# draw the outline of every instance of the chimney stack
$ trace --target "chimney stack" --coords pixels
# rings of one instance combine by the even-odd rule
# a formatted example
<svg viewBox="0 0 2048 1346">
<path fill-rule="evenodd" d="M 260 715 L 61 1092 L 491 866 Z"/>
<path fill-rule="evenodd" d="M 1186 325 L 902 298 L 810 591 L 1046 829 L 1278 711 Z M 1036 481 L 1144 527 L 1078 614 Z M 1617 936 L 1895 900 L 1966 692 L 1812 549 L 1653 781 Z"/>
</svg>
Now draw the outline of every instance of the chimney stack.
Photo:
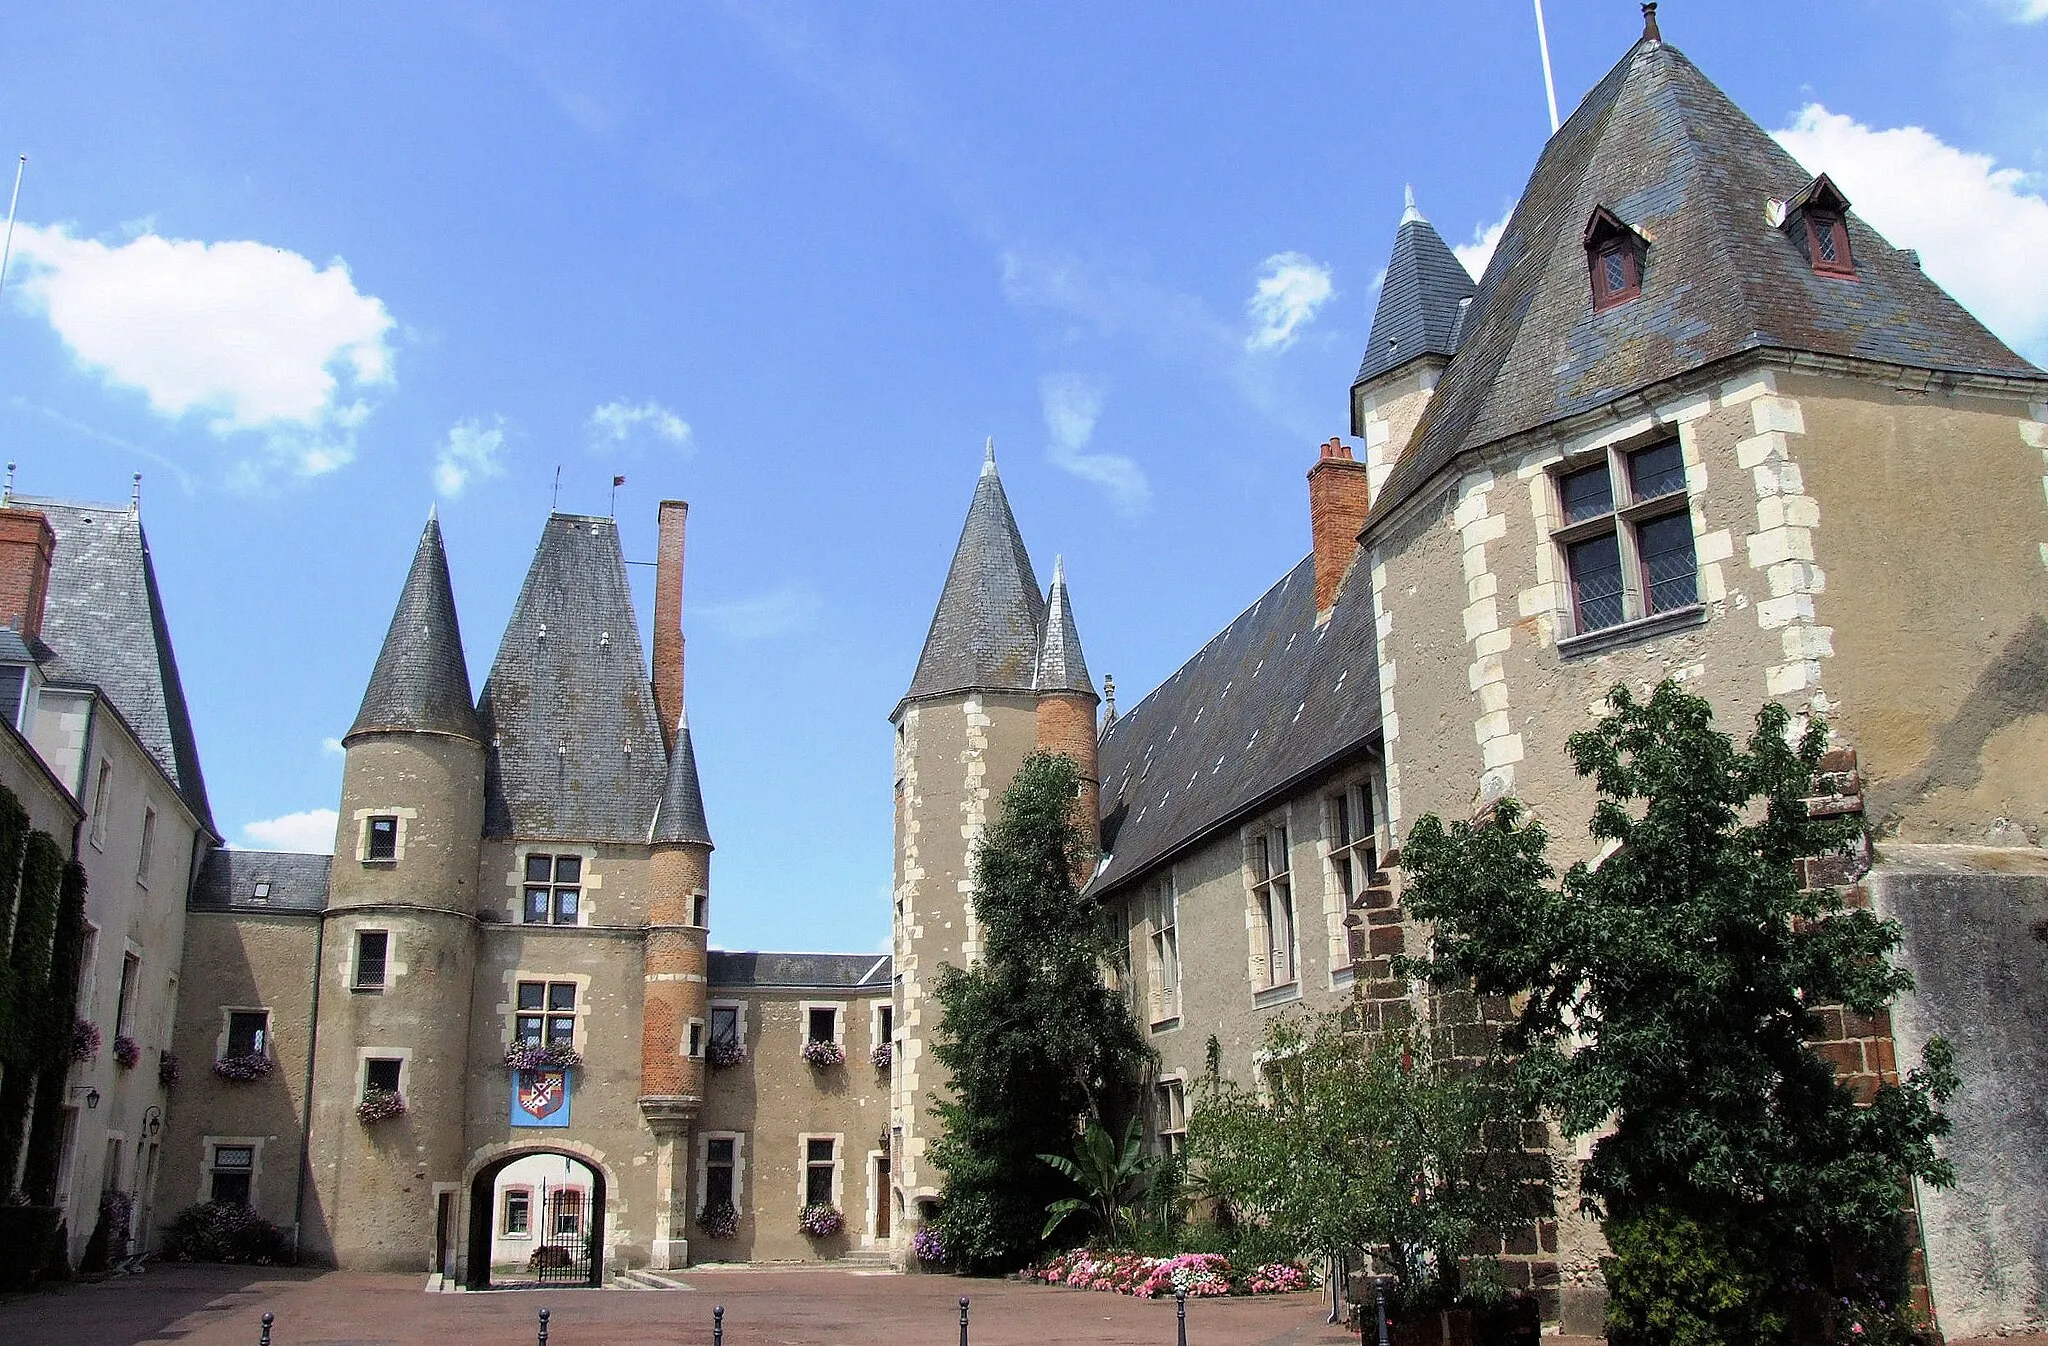
<svg viewBox="0 0 2048 1346">
<path fill-rule="evenodd" d="M 1369 510 L 1370 498 L 1367 466 L 1354 460 L 1351 450 L 1339 439 L 1333 438 L 1321 446 L 1321 457 L 1308 473 L 1316 594 L 1316 622 L 1321 625 L 1333 610 L 1344 579 L 1357 552 L 1357 539 Z"/>
<path fill-rule="evenodd" d="M 46 517 L 37 511 L 9 507 L 0 510 L 0 625 L 12 626 L 26 642 L 34 642 L 40 635 L 56 539 Z"/>
<path fill-rule="evenodd" d="M 681 500 L 664 500 L 659 504 L 652 679 L 656 711 L 665 747 L 671 752 L 683 707 L 684 643 L 681 624 L 685 525 L 689 505 Z"/>
</svg>

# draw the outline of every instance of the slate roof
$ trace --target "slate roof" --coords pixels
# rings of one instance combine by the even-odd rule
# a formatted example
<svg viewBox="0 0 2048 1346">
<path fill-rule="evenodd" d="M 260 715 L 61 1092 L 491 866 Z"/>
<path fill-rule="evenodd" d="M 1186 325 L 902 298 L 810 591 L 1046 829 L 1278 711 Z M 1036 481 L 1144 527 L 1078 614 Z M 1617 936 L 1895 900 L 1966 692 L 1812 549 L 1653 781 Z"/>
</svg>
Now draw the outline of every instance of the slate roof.
<svg viewBox="0 0 2048 1346">
<path fill-rule="evenodd" d="M 1072 691 L 1095 695 L 1095 689 L 1089 675 L 1071 608 L 1062 562 L 1056 561 L 1043 635 L 1035 663 L 1033 686 L 1037 691 Z"/>
<path fill-rule="evenodd" d="M 326 908 L 331 855 L 226 849 L 208 851 L 188 901 L 194 910 L 272 911 L 291 913 L 319 913 Z M 270 885 L 268 901 L 255 897 L 256 883 L 265 881 Z"/>
<path fill-rule="evenodd" d="M 615 523 L 607 518 L 551 513 L 476 709 L 488 744 L 484 834 L 498 838 L 647 842 L 665 786 L 668 769 Z"/>
<path fill-rule="evenodd" d="M 1412 196 L 1396 235 L 1367 345 L 1354 385 L 1369 381 L 1425 355 L 1450 356 L 1457 351 L 1462 302 L 1477 291 L 1472 278 L 1430 223 L 1414 208 Z"/>
<path fill-rule="evenodd" d="M 349 737 L 383 730 L 440 732 L 480 742 L 484 737 L 472 702 L 470 684 L 441 532 L 437 519 L 430 517 L 422 534 Z"/>
<path fill-rule="evenodd" d="M 1099 895 L 1138 878 L 1159 862 L 1364 746 L 1380 729 L 1375 621 L 1363 570 L 1348 576 L 1329 621 L 1316 628 L 1314 559 L 1303 560 L 1157 689 L 1117 719 L 1100 744 L 1105 862 L 1089 888 Z"/>
<path fill-rule="evenodd" d="M 1459 455 L 1749 350 L 1783 349 L 1970 374 L 2043 378 L 1852 212 L 1848 222 L 1857 280 L 1814 275 L 1790 237 L 1767 223 L 1766 202 L 1792 198 L 1813 178 L 1674 47 L 1647 36 L 1595 87 L 1545 148 L 1481 281 L 1461 340 L 1419 428 L 1375 501 L 1373 520 L 1385 516 Z M 1650 240 L 1640 298 L 1593 313 L 1581 233 L 1595 208 L 1603 205 Z"/>
<path fill-rule="evenodd" d="M 873 989 L 886 990 L 892 985 L 893 961 L 889 955 L 817 953 L 790 953 L 712 950 L 708 953 L 707 984 L 712 987 L 752 987 L 833 990 Z"/>
<path fill-rule="evenodd" d="M 655 843 L 695 843 L 710 847 L 712 843 L 705 814 L 690 728 L 685 720 L 679 725 L 651 838 Z"/>
<path fill-rule="evenodd" d="M 57 537 L 40 641 L 51 652 L 40 664 L 50 682 L 94 687 L 115 707 L 202 825 L 216 835 L 196 744 L 147 539 L 138 514 L 128 506 L 84 504 L 15 495 L 10 504 L 43 513 Z"/>
<path fill-rule="evenodd" d="M 996 468 L 991 442 L 960 538 L 913 679 L 892 719 L 912 700 L 969 690 L 1030 691 L 1047 608 Z"/>
</svg>

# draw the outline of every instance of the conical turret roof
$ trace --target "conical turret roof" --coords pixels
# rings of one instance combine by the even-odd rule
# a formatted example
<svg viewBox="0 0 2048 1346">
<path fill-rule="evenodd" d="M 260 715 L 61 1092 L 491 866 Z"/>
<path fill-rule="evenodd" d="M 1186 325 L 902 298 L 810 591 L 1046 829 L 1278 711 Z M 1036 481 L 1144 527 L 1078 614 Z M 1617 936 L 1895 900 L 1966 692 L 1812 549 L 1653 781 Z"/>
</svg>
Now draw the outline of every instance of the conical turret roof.
<svg viewBox="0 0 2048 1346">
<path fill-rule="evenodd" d="M 654 843 L 691 843 L 713 846 L 703 805 L 700 783 L 689 726 L 686 717 L 679 721 L 670 757 L 667 777 L 651 838 Z"/>
<path fill-rule="evenodd" d="M 1354 384 L 1366 382 L 1425 355 L 1448 357 L 1456 352 L 1464 304 L 1477 290 L 1471 276 L 1416 206 L 1410 191 L 1381 289 L 1366 352 Z"/>
<path fill-rule="evenodd" d="M 437 518 L 430 517 L 422 536 L 356 718 L 347 737 L 378 731 L 407 731 L 451 734 L 481 742 L 483 735 L 474 707 L 442 537 Z"/>
<path fill-rule="evenodd" d="M 970 690 L 1031 691 L 1046 606 L 996 468 L 992 440 L 920 659 L 904 701 Z"/>
<path fill-rule="evenodd" d="M 1035 689 L 1041 693 L 1067 691 L 1096 695 L 1086 666 L 1081 644 L 1073 617 L 1061 560 L 1057 558 L 1046 616 L 1044 634 L 1037 657 L 1034 681 Z"/>
<path fill-rule="evenodd" d="M 1587 96 L 1545 148 L 1482 277 L 1458 345 L 1419 428 L 1374 501 L 1373 519 L 1383 518 L 1460 456 L 1750 351 L 1781 350 L 1920 369 L 2031 379 L 2041 377 L 1852 211 L 1846 221 L 1856 273 L 1852 281 L 1816 274 L 1793 239 L 1774 224 L 1768 206 L 1795 198 L 1827 164 L 1802 166 L 1674 47 L 1649 30 Z M 1604 208 L 1645 241 L 1639 296 L 1597 312 L 1591 301 L 1585 231 L 1596 210 Z"/>
</svg>

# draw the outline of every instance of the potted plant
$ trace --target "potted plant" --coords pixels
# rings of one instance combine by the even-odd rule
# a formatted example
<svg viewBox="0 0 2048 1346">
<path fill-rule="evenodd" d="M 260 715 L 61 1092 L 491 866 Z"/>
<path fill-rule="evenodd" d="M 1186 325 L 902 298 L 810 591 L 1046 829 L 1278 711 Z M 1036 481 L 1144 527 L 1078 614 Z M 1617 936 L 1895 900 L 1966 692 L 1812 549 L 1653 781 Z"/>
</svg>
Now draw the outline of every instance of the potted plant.
<svg viewBox="0 0 2048 1346">
<path fill-rule="evenodd" d="M 704 1052 L 707 1065 L 714 1069 L 723 1069 L 743 1064 L 748 1058 L 747 1050 L 744 1044 L 736 1040 L 713 1040 Z"/>
<path fill-rule="evenodd" d="M 514 1071 L 526 1071 L 573 1068 L 582 1065 L 582 1058 L 568 1042 L 544 1043 L 514 1042 L 505 1052 L 504 1063 Z"/>
<path fill-rule="evenodd" d="M 887 1070 L 891 1068 L 893 1061 L 893 1043 L 884 1042 L 875 1046 L 871 1052 L 871 1064 L 878 1070 Z"/>
<path fill-rule="evenodd" d="M 404 1096 L 393 1090 L 377 1088 L 367 1088 L 356 1110 L 359 1120 L 366 1126 L 403 1116 L 408 1109 Z"/>
<path fill-rule="evenodd" d="M 827 1068 L 843 1064 L 845 1057 L 843 1049 L 835 1042 L 828 1040 L 810 1040 L 805 1043 L 802 1049 L 802 1057 L 815 1068 Z"/>
<path fill-rule="evenodd" d="M 139 1061 L 141 1054 L 140 1044 L 133 1038 L 127 1035 L 117 1035 L 114 1042 L 113 1053 L 117 1065 L 123 1069 L 133 1068 Z"/>
<path fill-rule="evenodd" d="M 799 1216 L 799 1229 L 812 1238 L 824 1239 L 839 1235 L 845 1228 L 844 1214 L 835 1206 L 823 1202 L 805 1206 Z"/>
<path fill-rule="evenodd" d="M 254 1082 L 268 1077 L 275 1067 L 272 1059 L 266 1052 L 260 1051 L 229 1053 L 216 1060 L 213 1065 L 214 1073 L 221 1078 L 232 1082 L 243 1083 Z"/>
<path fill-rule="evenodd" d="M 696 1222 L 699 1229 L 709 1238 L 716 1240 L 730 1240 L 737 1235 L 739 1224 L 739 1213 L 731 1201 L 722 1199 L 708 1203 L 698 1215 Z"/>
</svg>

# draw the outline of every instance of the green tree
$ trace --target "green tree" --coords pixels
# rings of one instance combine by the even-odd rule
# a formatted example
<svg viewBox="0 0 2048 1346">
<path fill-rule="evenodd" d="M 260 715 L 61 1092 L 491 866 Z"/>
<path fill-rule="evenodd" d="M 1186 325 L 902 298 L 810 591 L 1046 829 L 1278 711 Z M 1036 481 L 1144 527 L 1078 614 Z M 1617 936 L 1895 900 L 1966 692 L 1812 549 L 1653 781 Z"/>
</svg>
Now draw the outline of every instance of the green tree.
<svg viewBox="0 0 2048 1346">
<path fill-rule="evenodd" d="M 1650 1281 L 1679 1284 L 1647 1262 L 1677 1222 L 1740 1257 L 1733 1277 L 1824 1284 L 1843 1263 L 1898 1266 L 1906 1178 L 1947 1185 L 1953 1176 L 1933 1144 L 1949 1127 L 1939 1108 L 1956 1085 L 1946 1044 L 1930 1044 L 1921 1067 L 1861 1107 L 1812 1047 L 1818 1007 L 1836 1003 L 1873 1016 L 1912 981 L 1889 960 L 1901 937 L 1895 924 L 1848 906 L 1834 890 L 1801 891 L 1794 861 L 1838 848 L 1856 836 L 1856 821 L 1809 818 L 1804 807 L 1828 734 L 1816 720 L 1792 744 L 1788 711 L 1765 705 L 1745 748 L 1714 728 L 1710 704 L 1666 681 L 1643 703 L 1616 686 L 1602 721 L 1567 741 L 1575 767 L 1599 792 L 1589 831 L 1606 859 L 1573 865 L 1556 883 L 1545 830 L 1508 799 L 1477 824 L 1417 820 L 1404 849 L 1410 914 L 1436 923 L 1432 958 L 1405 965 L 1438 985 L 1525 999 L 1507 1039 L 1522 1087 L 1574 1137 L 1603 1130 L 1580 1177 L 1585 1205 L 1616 1233 L 1614 1339 L 1648 1342 L 1766 1340 L 1775 1327 L 1758 1295 L 1650 1313 Z"/>
<path fill-rule="evenodd" d="M 1001 1272 L 1020 1266 L 1037 1251 L 1048 1206 L 1069 1193 L 1066 1181 L 1038 1157 L 1071 1149 L 1085 1116 L 1114 1119 L 1127 1114 L 1132 1080 L 1148 1049 L 1120 996 L 1104 984 L 1103 967 L 1121 956 L 1124 943 L 1100 909 L 1080 897 L 1076 876 L 1088 874 L 1093 852 L 1073 813 L 1080 774 L 1066 755 L 1040 752 L 1025 758 L 976 854 L 974 903 L 983 952 L 972 968 L 941 967 L 932 992 L 940 1010 L 931 1052 L 951 1076 L 951 1095 L 933 1100 L 945 1130 L 931 1154 L 945 1174 L 938 1225 L 949 1254 L 964 1271 Z"/>
<path fill-rule="evenodd" d="M 1463 1260 L 1476 1238 L 1548 1211 L 1550 1187 L 1544 1158 L 1523 1152 L 1517 1100 L 1497 1065 L 1456 1059 L 1427 1034 L 1363 1035 L 1340 1012 L 1273 1025 L 1264 1044 L 1268 1083 L 1257 1091 L 1213 1074 L 1199 1084 L 1189 1123 L 1189 1162 L 1208 1193 L 1226 1200 L 1238 1216 L 1279 1235 L 1300 1255 L 1364 1248 L 1399 1281 L 1408 1303 L 1449 1302 L 1462 1290 Z"/>
</svg>

